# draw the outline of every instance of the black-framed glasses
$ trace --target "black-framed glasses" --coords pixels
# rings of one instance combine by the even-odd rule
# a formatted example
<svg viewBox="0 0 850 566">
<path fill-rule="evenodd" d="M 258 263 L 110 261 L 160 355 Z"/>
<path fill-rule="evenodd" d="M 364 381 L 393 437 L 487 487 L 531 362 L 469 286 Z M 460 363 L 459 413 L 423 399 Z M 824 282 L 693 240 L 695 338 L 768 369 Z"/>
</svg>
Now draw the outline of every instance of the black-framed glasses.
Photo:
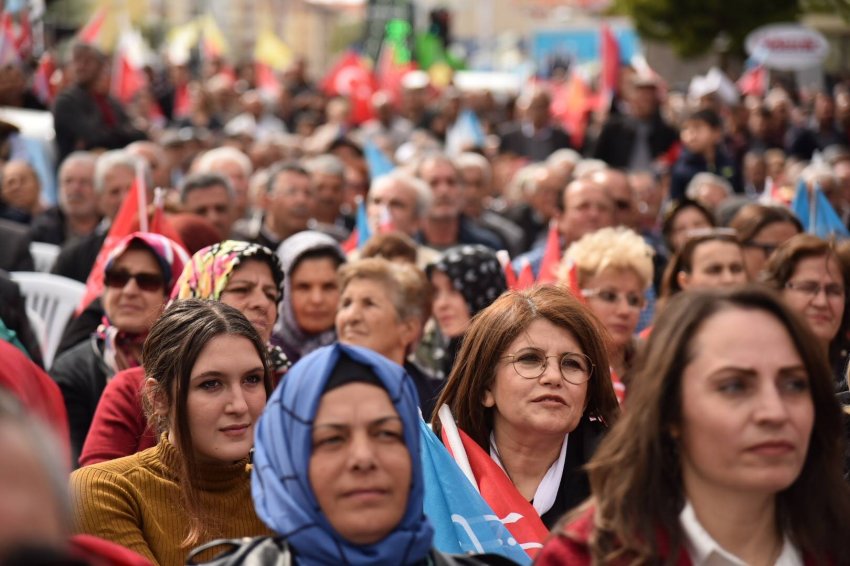
<svg viewBox="0 0 850 566">
<path fill-rule="evenodd" d="M 156 291 L 161 290 L 164 286 L 164 280 L 161 274 L 155 273 L 142 272 L 133 274 L 125 270 L 110 270 L 105 272 L 104 279 L 105 286 L 113 288 L 124 288 L 131 279 L 135 280 L 137 285 L 141 290 L 148 291 Z"/>
<path fill-rule="evenodd" d="M 548 366 L 549 358 L 557 358 L 561 376 L 565 381 L 577 385 L 587 382 L 593 373 L 594 365 L 588 356 L 580 353 L 569 352 L 553 355 L 546 355 L 541 351 L 529 350 L 514 354 L 506 355 L 502 358 L 509 360 L 518 374 L 525 379 L 537 379 L 544 374 Z"/>
<path fill-rule="evenodd" d="M 628 307 L 635 310 L 642 310 L 646 301 L 642 294 L 634 293 L 623 293 L 610 289 L 581 289 L 581 294 L 586 298 L 595 298 L 609 304 L 617 304 L 622 297 L 625 301 Z"/>
<path fill-rule="evenodd" d="M 785 288 L 807 296 L 811 299 L 815 298 L 823 290 L 827 298 L 835 300 L 845 297 L 846 290 L 844 286 L 837 283 L 831 283 L 823 285 L 816 281 L 807 280 L 805 281 L 789 281 L 785 283 Z"/>
</svg>

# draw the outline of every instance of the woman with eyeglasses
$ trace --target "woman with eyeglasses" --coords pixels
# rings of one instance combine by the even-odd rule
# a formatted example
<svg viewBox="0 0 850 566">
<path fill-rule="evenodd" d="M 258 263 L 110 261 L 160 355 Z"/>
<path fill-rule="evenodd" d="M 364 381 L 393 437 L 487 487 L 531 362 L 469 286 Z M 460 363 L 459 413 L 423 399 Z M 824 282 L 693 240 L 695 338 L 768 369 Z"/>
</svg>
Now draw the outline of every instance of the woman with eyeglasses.
<svg viewBox="0 0 850 566">
<path fill-rule="evenodd" d="M 104 288 L 102 299 L 105 315 L 101 324 L 91 338 L 66 351 L 57 358 L 49 372 L 62 391 L 68 415 L 71 437 L 72 465 L 75 466 L 91 424 L 95 409 L 108 380 L 117 372 L 140 365 L 142 345 L 149 330 L 162 312 L 172 286 L 189 258 L 182 246 L 159 234 L 136 232 L 120 240 L 108 257 L 104 265 Z"/>
<path fill-rule="evenodd" d="M 728 226 L 735 230 L 743 247 L 745 266 L 751 281 L 757 281 L 769 257 L 778 246 L 795 235 L 803 232 L 800 222 L 788 209 L 778 206 L 769 206 L 753 203 L 744 206 L 737 212 Z"/>
<path fill-rule="evenodd" d="M 608 333 L 608 356 L 618 396 L 622 394 L 622 382 L 627 381 L 639 347 L 635 332 L 644 303 L 644 293 L 653 280 L 653 250 L 637 233 L 625 228 L 604 228 L 583 237 L 568 248 L 559 278 L 560 284 L 569 284 L 569 266 L 576 265 L 579 290 L 589 308 L 601 321 Z"/>
<path fill-rule="evenodd" d="M 605 430 L 615 422 L 619 414 L 619 406 L 612 385 L 604 341 L 593 314 L 564 288 L 544 286 L 521 292 L 507 292 L 476 316 L 467 331 L 455 365 L 438 400 L 431 424 L 439 438 L 442 426 L 436 411 L 444 404 L 448 405 L 460 429 L 472 438 L 500 466 L 519 494 L 532 504 L 546 528 L 551 528 L 562 515 L 589 495 L 589 487 L 583 467 L 592 455 Z"/>
<path fill-rule="evenodd" d="M 763 274 L 763 281 L 769 286 L 779 291 L 788 306 L 803 317 L 828 354 L 838 390 L 847 390 L 845 371 L 847 363 L 848 333 L 849 321 L 846 288 L 850 273 L 835 250 L 834 244 L 809 234 L 798 234 L 780 245 L 768 261 Z"/>
</svg>

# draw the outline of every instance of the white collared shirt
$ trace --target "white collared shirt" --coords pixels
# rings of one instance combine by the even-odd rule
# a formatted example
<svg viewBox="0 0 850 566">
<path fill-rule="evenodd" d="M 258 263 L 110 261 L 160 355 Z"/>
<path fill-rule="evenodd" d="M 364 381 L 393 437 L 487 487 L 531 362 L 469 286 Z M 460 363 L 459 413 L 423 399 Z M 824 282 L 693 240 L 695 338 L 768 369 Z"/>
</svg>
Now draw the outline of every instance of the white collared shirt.
<svg viewBox="0 0 850 566">
<path fill-rule="evenodd" d="M 694 566 L 747 566 L 746 563 L 720 546 L 703 527 L 699 521 L 690 502 L 686 502 L 685 506 L 678 517 L 685 536 L 685 544 L 690 558 Z M 802 554 L 791 542 L 789 538 L 785 535 L 781 552 L 774 566 L 803 566 Z"/>
</svg>

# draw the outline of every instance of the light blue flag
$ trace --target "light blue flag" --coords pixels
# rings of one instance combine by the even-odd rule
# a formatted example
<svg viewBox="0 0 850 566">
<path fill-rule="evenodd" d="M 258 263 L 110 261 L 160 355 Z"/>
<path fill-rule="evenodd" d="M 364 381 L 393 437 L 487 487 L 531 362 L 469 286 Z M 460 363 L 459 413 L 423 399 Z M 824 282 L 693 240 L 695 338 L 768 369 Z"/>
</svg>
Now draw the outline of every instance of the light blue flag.
<svg viewBox="0 0 850 566">
<path fill-rule="evenodd" d="M 459 554 L 487 552 L 502 555 L 522 565 L 532 564 L 529 555 L 523 550 L 463 473 L 447 450 L 426 424 L 420 418 L 421 457 L 425 487 L 424 511 L 435 530 L 434 547 L 443 552 Z"/>
<path fill-rule="evenodd" d="M 456 155 L 470 148 L 477 147 L 483 147 L 485 143 L 485 135 L 479 119 L 475 113 L 468 109 L 463 109 L 454 123 L 449 129 L 446 135 L 446 149 L 449 154 Z"/>
<path fill-rule="evenodd" d="M 371 237 L 371 232 L 368 221 L 364 199 L 359 199 L 358 201 L 356 217 L 356 227 L 358 235 L 357 248 L 358 249 L 362 248 Z"/>
<path fill-rule="evenodd" d="M 364 155 L 369 170 L 370 178 L 374 180 L 379 177 L 387 174 L 393 171 L 395 167 L 393 163 L 386 155 L 371 139 L 367 139 L 364 146 Z"/>
<path fill-rule="evenodd" d="M 810 215 L 811 215 L 808 189 L 805 182 L 801 179 L 798 183 L 791 205 L 791 210 L 802 224 L 804 231 L 808 231 L 811 223 Z"/>
<path fill-rule="evenodd" d="M 815 188 L 814 203 L 815 208 L 814 215 L 814 224 L 809 227 L 809 231 L 821 238 L 826 238 L 832 236 L 839 238 L 845 238 L 850 237 L 850 233 L 834 209 L 824 193 L 817 184 Z"/>
</svg>

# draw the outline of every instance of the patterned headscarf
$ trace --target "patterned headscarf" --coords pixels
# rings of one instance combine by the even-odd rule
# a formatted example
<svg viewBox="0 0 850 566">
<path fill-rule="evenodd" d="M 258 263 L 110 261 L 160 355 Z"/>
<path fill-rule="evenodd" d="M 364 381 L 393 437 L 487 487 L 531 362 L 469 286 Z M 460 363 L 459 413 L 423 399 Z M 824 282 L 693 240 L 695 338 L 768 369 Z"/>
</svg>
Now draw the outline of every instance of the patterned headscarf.
<svg viewBox="0 0 850 566">
<path fill-rule="evenodd" d="M 195 298 L 219 301 L 222 293 L 235 269 L 243 262 L 249 260 L 259 260 L 269 265 L 276 285 L 281 288 L 284 277 L 280 263 L 276 255 L 266 247 L 259 244 L 232 240 L 226 240 L 201 249 L 195 253 L 180 275 L 171 294 L 171 301 L 191 298 Z"/>
<path fill-rule="evenodd" d="M 403 368 L 367 348 L 336 344 L 317 350 L 296 363 L 272 395 L 256 427 L 252 492 L 257 514 L 269 528 L 286 539 L 294 549 L 300 565 L 339 564 L 389 566 L 414 564 L 423 561 L 431 549 L 433 530 L 423 512 L 424 486 L 420 456 L 418 399 L 415 385 Z M 410 454 L 412 469 L 411 486 L 404 515 L 395 529 L 382 540 L 372 545 L 356 545 L 343 538 L 331 525 L 319 505 L 309 479 L 309 469 L 312 450 L 312 426 L 325 386 L 342 355 L 371 369 L 383 385 L 403 423 L 403 438 Z"/>
<path fill-rule="evenodd" d="M 318 348 L 333 343 L 336 339 L 336 333 L 333 327 L 321 333 L 315 335 L 304 332 L 297 322 L 291 300 L 291 280 L 292 272 L 304 255 L 312 252 L 325 251 L 338 258 L 340 263 L 345 263 L 345 255 L 336 240 L 327 234 L 315 231 L 302 231 L 286 239 L 279 247 L 277 251 L 285 275 L 284 288 L 284 299 L 280 306 L 279 316 L 274 331 L 275 337 L 279 339 L 290 354 L 297 354 L 296 360 Z"/>
<path fill-rule="evenodd" d="M 221 295 L 233 273 L 241 263 L 250 260 L 258 260 L 268 264 L 278 290 L 282 287 L 284 276 L 277 256 L 268 248 L 259 244 L 232 240 L 226 240 L 198 250 L 186 265 L 172 291 L 171 302 L 191 298 L 220 301 Z M 283 372 L 291 364 L 279 347 L 268 346 L 269 361 L 276 372 Z M 282 293 L 278 293 L 278 309 L 282 298 Z"/>
<path fill-rule="evenodd" d="M 431 264 L 425 269 L 430 280 L 435 270 L 441 271 L 448 276 L 454 288 L 462 294 L 470 310 L 471 317 L 488 306 L 508 288 L 503 270 L 495 253 L 490 249 L 481 245 L 460 245 L 449 249 L 444 252 L 437 262 Z"/>
<path fill-rule="evenodd" d="M 165 282 L 164 291 L 166 297 L 190 257 L 182 246 L 168 238 L 159 234 L 143 232 L 135 232 L 121 239 L 108 256 L 104 264 L 104 272 L 108 271 L 115 263 L 131 246 L 140 244 L 154 255 L 162 273 Z M 139 362 L 132 355 L 130 346 L 142 344 L 147 334 L 132 334 L 122 331 L 113 325 L 105 315 L 96 333 L 104 342 L 103 360 L 113 373 L 123 369 L 138 366 Z"/>
</svg>

